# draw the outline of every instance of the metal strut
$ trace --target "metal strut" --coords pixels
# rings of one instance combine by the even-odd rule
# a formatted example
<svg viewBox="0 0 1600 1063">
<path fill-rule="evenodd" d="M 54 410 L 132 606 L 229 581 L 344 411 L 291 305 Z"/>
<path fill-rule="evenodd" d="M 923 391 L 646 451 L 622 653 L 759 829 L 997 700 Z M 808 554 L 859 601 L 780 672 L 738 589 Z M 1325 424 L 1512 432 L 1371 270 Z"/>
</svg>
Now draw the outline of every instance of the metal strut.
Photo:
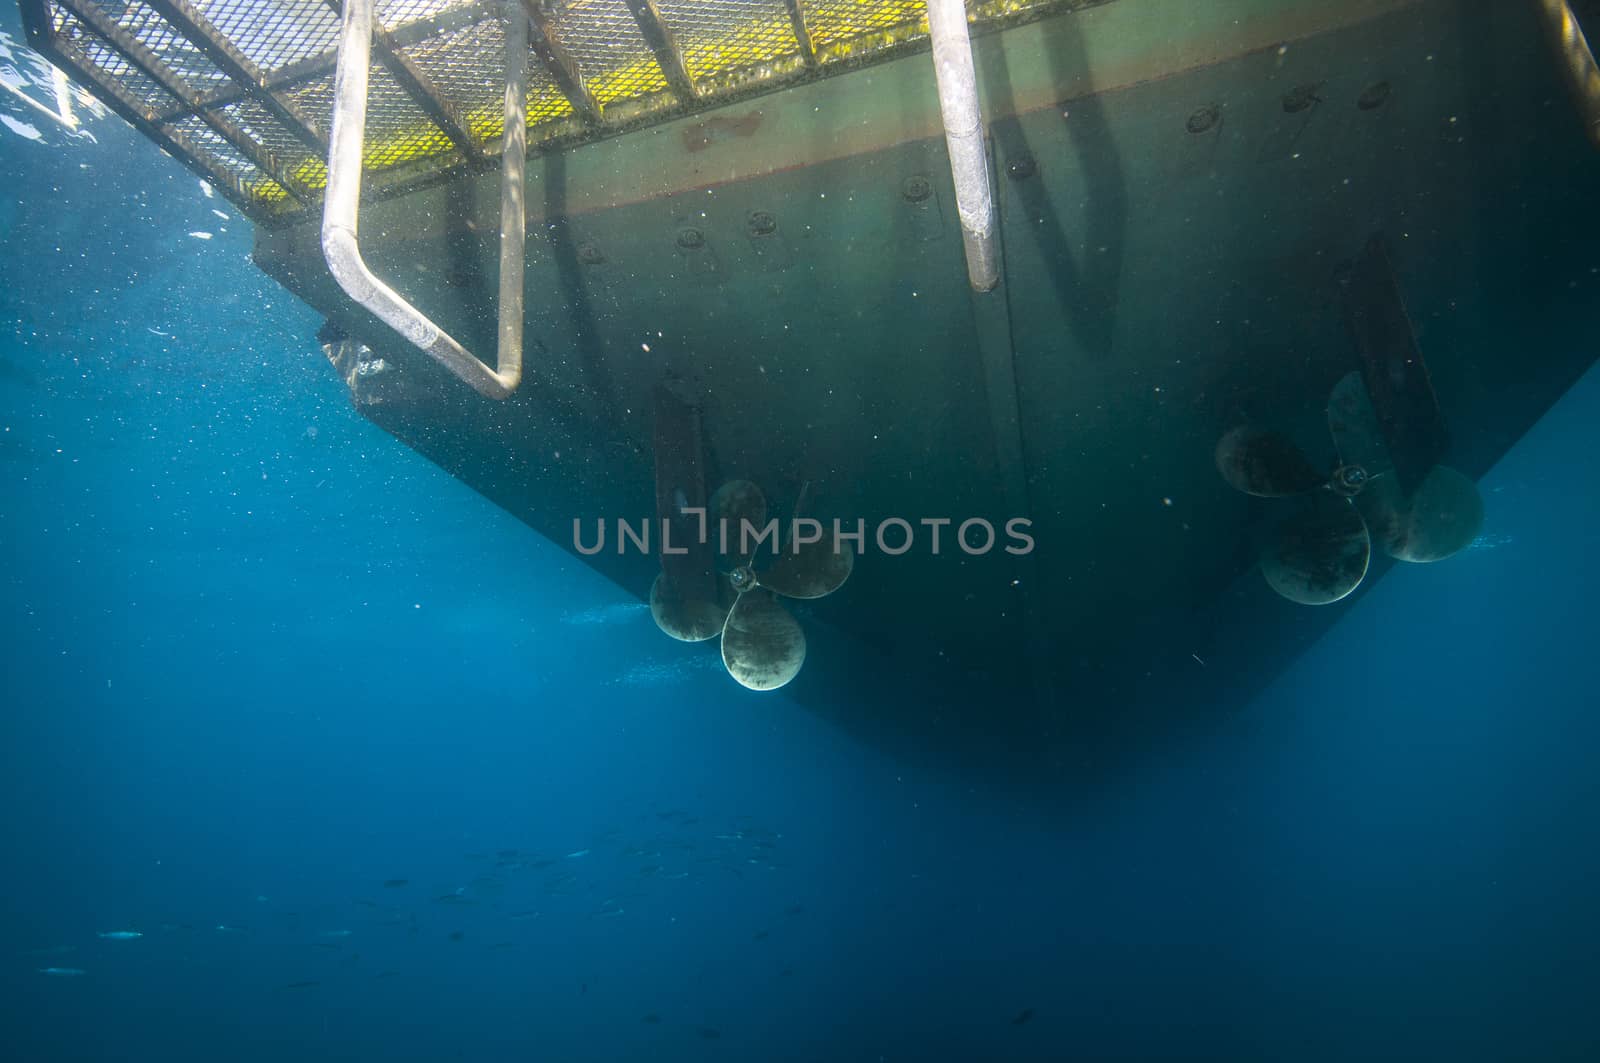
<svg viewBox="0 0 1600 1063">
<path fill-rule="evenodd" d="M 928 0 L 927 8 L 939 102 L 946 137 L 971 286 L 982 293 L 994 289 L 1000 278 L 992 190 L 964 0 Z"/>
<path fill-rule="evenodd" d="M 1582 27 L 1568 0 L 1539 0 L 1539 5 L 1549 31 L 1559 51 L 1563 71 L 1582 117 L 1590 140 L 1596 147 L 1600 147 L 1600 67 L 1586 38 Z"/>
<path fill-rule="evenodd" d="M 486 398 L 505 399 L 520 385 L 522 369 L 525 244 L 524 177 L 526 158 L 526 72 L 528 49 L 527 17 L 518 2 L 507 2 L 505 123 L 502 157 L 502 204 L 499 287 L 497 367 L 493 370 L 381 280 L 364 263 L 357 238 L 375 0 L 345 0 L 343 11 L 335 84 L 335 98 L 321 239 L 330 273 L 349 296 Z"/>
</svg>

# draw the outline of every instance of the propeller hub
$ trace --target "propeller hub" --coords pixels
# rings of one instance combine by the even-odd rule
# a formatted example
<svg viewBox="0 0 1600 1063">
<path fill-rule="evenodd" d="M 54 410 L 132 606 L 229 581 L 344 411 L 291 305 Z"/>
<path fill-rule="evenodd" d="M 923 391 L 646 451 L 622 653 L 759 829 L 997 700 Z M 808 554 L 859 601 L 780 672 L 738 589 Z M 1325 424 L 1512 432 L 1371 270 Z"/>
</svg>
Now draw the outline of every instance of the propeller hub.
<svg viewBox="0 0 1600 1063">
<path fill-rule="evenodd" d="M 1364 466 L 1357 464 L 1344 464 L 1335 469 L 1330 481 L 1330 486 L 1335 493 L 1347 498 L 1352 498 L 1361 493 L 1370 481 L 1369 475 Z"/>
</svg>

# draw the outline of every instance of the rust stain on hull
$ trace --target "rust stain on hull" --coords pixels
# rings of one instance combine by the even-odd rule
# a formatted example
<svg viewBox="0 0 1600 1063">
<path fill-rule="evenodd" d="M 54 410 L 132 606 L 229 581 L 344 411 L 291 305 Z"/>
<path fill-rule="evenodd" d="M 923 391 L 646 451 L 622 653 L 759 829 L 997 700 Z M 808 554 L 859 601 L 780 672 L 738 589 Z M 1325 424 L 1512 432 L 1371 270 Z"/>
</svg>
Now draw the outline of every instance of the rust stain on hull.
<svg viewBox="0 0 1600 1063">
<path fill-rule="evenodd" d="M 690 153 L 697 153 L 718 143 L 752 136 L 760 126 L 764 117 L 764 112 L 758 109 L 738 117 L 714 116 L 684 127 L 681 132 L 685 150 Z"/>
</svg>

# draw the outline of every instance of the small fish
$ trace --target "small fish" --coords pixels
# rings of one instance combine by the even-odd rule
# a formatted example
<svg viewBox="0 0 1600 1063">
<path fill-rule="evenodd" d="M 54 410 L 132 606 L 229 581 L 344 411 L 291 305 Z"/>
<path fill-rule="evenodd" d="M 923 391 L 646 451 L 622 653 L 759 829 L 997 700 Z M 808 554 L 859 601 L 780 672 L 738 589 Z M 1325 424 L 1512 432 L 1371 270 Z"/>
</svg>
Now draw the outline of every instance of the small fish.
<svg viewBox="0 0 1600 1063">
<path fill-rule="evenodd" d="M 1032 1008 L 1025 1008 L 1011 1020 L 1011 1024 L 1018 1026 L 1025 1024 L 1033 1018 L 1036 1011 Z"/>
<path fill-rule="evenodd" d="M 306 981 L 299 981 L 286 984 L 286 985 L 279 987 L 286 990 L 293 990 L 314 987 L 320 985 L 320 981 L 311 980 Z"/>
<path fill-rule="evenodd" d="M 409 880 L 402 878 L 387 879 L 383 884 L 385 888 L 401 888 L 409 885 Z"/>
<path fill-rule="evenodd" d="M 449 940 L 458 942 L 464 939 L 464 931 L 456 930 L 449 933 Z"/>
<path fill-rule="evenodd" d="M 571 859 L 580 858 L 589 854 L 592 850 L 585 848 L 566 854 L 566 858 Z"/>
<path fill-rule="evenodd" d="M 48 967 L 39 969 L 39 973 L 49 976 L 56 977 L 73 977 L 82 976 L 87 973 L 85 970 L 76 968 L 56 967 Z"/>
<path fill-rule="evenodd" d="M 322 932 L 320 936 L 330 938 L 340 938 L 352 936 L 352 931 L 345 929 Z"/>
<path fill-rule="evenodd" d="M 696 1031 L 702 1039 L 709 1040 L 721 1039 L 722 1035 L 719 1029 L 708 1027 L 701 1027 Z"/>
<path fill-rule="evenodd" d="M 658 1024 L 662 1021 L 660 1016 L 655 1013 L 649 1013 L 644 1016 L 641 1021 L 648 1024 Z"/>
<path fill-rule="evenodd" d="M 101 932 L 97 936 L 102 939 L 122 941 L 133 940 L 141 938 L 143 934 L 137 931 L 126 930 L 122 931 Z"/>
</svg>

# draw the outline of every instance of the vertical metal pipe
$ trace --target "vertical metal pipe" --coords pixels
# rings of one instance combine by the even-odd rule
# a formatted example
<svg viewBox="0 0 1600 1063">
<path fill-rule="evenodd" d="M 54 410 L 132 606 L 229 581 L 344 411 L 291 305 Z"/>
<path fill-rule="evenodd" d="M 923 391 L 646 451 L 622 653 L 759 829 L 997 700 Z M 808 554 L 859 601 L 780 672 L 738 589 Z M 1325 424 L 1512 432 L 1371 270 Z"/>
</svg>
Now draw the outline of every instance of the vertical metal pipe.
<svg viewBox="0 0 1600 1063">
<path fill-rule="evenodd" d="M 344 7 L 335 78 L 335 98 L 330 130 L 328 177 L 324 195 L 322 234 L 325 255 L 336 278 L 344 285 L 328 244 L 337 236 L 347 233 L 353 245 L 357 234 L 370 70 L 374 0 L 350 0 Z M 402 331 L 408 340 L 420 346 L 432 337 Z"/>
<path fill-rule="evenodd" d="M 335 97 L 321 238 L 325 259 L 334 278 L 351 298 L 485 397 L 504 400 L 518 387 L 521 379 L 523 327 L 523 257 L 525 253 L 525 220 L 522 212 L 526 114 L 526 16 L 517 3 L 509 3 L 511 27 L 508 31 L 506 117 L 502 207 L 501 267 L 497 369 L 493 370 L 381 280 L 366 266 L 359 248 L 358 227 L 375 0 L 345 0 L 335 83 Z M 513 47 L 512 36 L 520 37 L 521 49 Z"/>
<path fill-rule="evenodd" d="M 527 64 L 529 52 L 529 19 L 519 0 L 509 0 L 505 5 L 506 31 L 506 82 L 504 108 L 501 239 L 499 270 L 498 365 L 501 375 L 520 379 L 523 348 L 525 247 L 525 184 L 527 108 Z"/>
<path fill-rule="evenodd" d="M 928 0 L 927 6 L 938 93 L 971 284 L 976 291 L 989 291 L 999 283 L 999 269 L 993 197 L 964 0 Z"/>
</svg>

